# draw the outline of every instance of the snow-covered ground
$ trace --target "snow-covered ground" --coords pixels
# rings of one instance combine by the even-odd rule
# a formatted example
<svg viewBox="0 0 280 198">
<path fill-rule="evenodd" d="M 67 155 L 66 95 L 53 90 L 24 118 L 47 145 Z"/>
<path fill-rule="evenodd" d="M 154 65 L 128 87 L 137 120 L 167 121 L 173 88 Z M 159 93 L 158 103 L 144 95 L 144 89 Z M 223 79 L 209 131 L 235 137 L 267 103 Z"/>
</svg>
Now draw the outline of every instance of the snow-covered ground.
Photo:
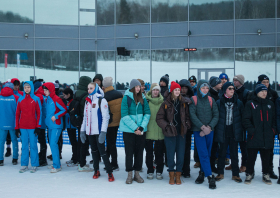
<svg viewBox="0 0 280 198">
<path fill-rule="evenodd" d="M 12 166 L 12 157 L 5 158 L 5 163 L 3 167 L 0 167 L 0 198 L 12 198 L 16 197 L 25 198 L 33 198 L 37 197 L 44 198 L 60 197 L 63 198 L 92 197 L 99 198 L 97 197 L 108 198 L 106 197 L 123 198 L 127 197 L 136 198 L 140 197 L 143 198 L 153 197 L 151 198 L 189 197 L 193 198 L 197 197 L 201 198 L 204 197 L 227 198 L 232 197 L 236 198 L 241 197 L 252 197 L 257 198 L 268 197 L 272 198 L 280 196 L 280 185 L 276 183 L 276 180 L 272 180 L 273 185 L 267 185 L 262 182 L 261 165 L 260 157 L 258 156 L 255 169 L 256 175 L 250 186 L 243 183 L 236 183 L 231 180 L 231 171 L 225 171 L 225 179 L 217 183 L 217 190 L 209 190 L 207 179 L 202 185 L 195 184 L 195 180 L 198 175 L 199 170 L 193 168 L 194 160 L 191 161 L 191 178 L 187 179 L 183 178 L 183 185 L 174 185 L 172 186 L 168 184 L 169 178 L 165 167 L 163 175 L 164 180 L 150 180 L 146 179 L 146 174 L 147 168 L 143 163 L 144 172 L 141 174 L 145 181 L 142 185 L 135 182 L 131 185 L 125 184 L 127 174 L 125 171 L 125 161 L 124 148 L 118 148 L 118 159 L 120 170 L 113 173 L 115 177 L 115 182 L 109 183 L 107 179 L 107 173 L 103 170 L 104 164 L 100 162 L 101 177 L 96 180 L 92 179 L 93 173 L 81 173 L 77 171 L 77 167 L 67 167 L 65 162 L 71 158 L 71 145 L 63 145 L 62 171 L 52 175 L 46 167 L 40 167 L 38 171 L 33 174 L 28 172 L 19 174 L 20 165 Z M 279 160 L 279 155 L 275 155 L 274 161 L 275 167 L 274 169 L 276 173 Z M 241 177 L 244 181 L 246 175 L 242 172 Z M 86 157 L 88 162 L 91 160 L 91 157 Z M 50 154 L 50 150 L 48 147 L 48 154 Z M 51 165 L 51 160 L 47 162 Z"/>
</svg>

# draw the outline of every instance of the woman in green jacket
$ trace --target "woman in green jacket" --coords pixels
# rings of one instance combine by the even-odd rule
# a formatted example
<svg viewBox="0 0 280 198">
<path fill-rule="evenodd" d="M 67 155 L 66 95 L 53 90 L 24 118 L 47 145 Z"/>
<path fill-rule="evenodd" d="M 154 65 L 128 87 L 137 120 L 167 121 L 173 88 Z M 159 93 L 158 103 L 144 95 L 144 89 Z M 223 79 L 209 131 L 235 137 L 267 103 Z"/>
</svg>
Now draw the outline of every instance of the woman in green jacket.
<svg viewBox="0 0 280 198">
<path fill-rule="evenodd" d="M 130 89 L 125 92 L 122 102 L 121 109 L 121 118 L 119 130 L 123 132 L 123 138 L 125 146 L 126 170 L 128 172 L 128 176 L 126 181 L 127 185 L 132 183 L 132 171 L 135 170 L 134 180 L 139 183 L 143 183 L 144 182 L 143 178 L 139 174 L 142 167 L 143 161 L 143 152 L 145 144 L 145 139 L 147 128 L 148 123 L 150 118 L 150 110 L 149 105 L 144 95 L 140 92 L 141 86 L 140 82 L 134 78 L 130 84 Z"/>
<path fill-rule="evenodd" d="M 161 90 L 159 85 L 157 83 L 153 83 L 151 86 L 151 90 L 146 94 L 146 97 L 148 101 L 151 113 L 151 115 L 149 123 L 147 128 L 146 137 L 145 149 L 146 151 L 146 164 L 148 169 L 147 171 L 147 175 L 148 173 L 147 179 L 153 179 L 154 175 L 153 160 L 153 156 L 155 150 L 156 173 L 156 178 L 160 180 L 163 179 L 162 174 L 164 165 L 163 160 L 164 136 L 162 132 L 162 130 L 157 124 L 156 119 L 157 113 L 161 105 L 164 101 L 163 97 L 160 93 Z M 154 144 L 154 148 L 153 150 L 153 146 Z"/>
</svg>

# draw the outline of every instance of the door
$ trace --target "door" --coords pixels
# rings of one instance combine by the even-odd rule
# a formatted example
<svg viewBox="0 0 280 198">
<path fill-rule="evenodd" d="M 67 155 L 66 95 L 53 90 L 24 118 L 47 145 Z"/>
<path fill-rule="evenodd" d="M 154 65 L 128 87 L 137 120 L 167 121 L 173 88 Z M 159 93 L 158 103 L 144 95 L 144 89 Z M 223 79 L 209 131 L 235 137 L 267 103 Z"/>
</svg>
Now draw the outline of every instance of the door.
<svg viewBox="0 0 280 198">
<path fill-rule="evenodd" d="M 210 78 L 210 77 L 214 76 L 219 77 L 219 76 L 221 73 L 225 73 L 225 69 L 198 69 L 198 80 L 204 79 L 208 81 Z"/>
</svg>

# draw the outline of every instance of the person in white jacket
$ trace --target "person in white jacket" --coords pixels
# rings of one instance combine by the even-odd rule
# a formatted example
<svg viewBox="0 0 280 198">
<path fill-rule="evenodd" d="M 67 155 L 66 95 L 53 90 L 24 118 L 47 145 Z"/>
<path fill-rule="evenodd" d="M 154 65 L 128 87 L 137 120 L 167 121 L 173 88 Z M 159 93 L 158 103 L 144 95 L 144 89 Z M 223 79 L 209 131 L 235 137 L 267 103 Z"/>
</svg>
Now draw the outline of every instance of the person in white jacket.
<svg viewBox="0 0 280 198">
<path fill-rule="evenodd" d="M 80 137 L 83 144 L 86 140 L 86 136 L 88 136 L 88 139 L 91 146 L 91 150 L 93 159 L 93 163 L 94 171 L 93 179 L 97 179 L 100 175 L 99 166 L 99 158 L 98 151 L 103 159 L 108 177 L 109 182 L 115 181 L 112 172 L 112 168 L 105 150 L 105 139 L 110 118 L 109 114 L 108 105 L 107 101 L 102 96 L 99 92 L 98 84 L 93 82 L 88 84 L 88 91 L 89 95 L 86 99 L 86 103 L 84 109 L 84 113 L 83 124 L 82 122 Z"/>
</svg>

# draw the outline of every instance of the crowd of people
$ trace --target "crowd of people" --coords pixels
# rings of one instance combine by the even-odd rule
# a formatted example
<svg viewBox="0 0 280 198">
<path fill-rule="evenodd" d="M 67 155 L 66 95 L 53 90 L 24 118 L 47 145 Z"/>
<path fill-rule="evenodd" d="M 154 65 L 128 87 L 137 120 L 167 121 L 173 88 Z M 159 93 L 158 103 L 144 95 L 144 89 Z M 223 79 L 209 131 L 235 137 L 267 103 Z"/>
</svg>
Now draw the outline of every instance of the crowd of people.
<svg viewBox="0 0 280 198">
<path fill-rule="evenodd" d="M 195 76 L 181 80 L 177 83 L 173 81 L 169 84 L 169 74 L 162 76 L 159 83 L 149 85 L 150 90 L 146 93 L 145 88 L 147 84 L 142 79 L 132 79 L 124 95 L 113 88 L 113 78 L 98 74 L 92 79 L 87 76 L 81 76 L 76 90 L 67 87 L 60 92 L 58 82 L 45 82 L 41 79 L 33 81 L 27 81 L 22 84 L 23 91 L 19 91 L 20 83 L 19 79 L 14 78 L 5 82 L 0 95 L 0 166 L 4 166 L 4 149 L 6 141 L 6 157 L 11 156 L 11 141 L 12 143 L 12 165 L 18 165 L 19 149 L 17 138 L 21 139 L 22 148 L 20 174 L 29 171 L 34 174 L 40 167 L 47 166 L 52 174 L 61 171 L 62 131 L 67 129 L 72 148 L 72 158 L 65 163 L 70 167 L 78 166 L 78 172 L 94 172 L 93 179 L 97 179 L 101 176 L 99 164 L 102 158 L 110 182 L 114 181 L 113 171 L 119 171 L 118 158 L 116 144 L 118 130 L 123 132 L 123 139 L 125 146 L 125 170 L 127 174 L 126 184 L 131 184 L 135 181 L 142 184 L 144 180 L 140 174 L 143 169 L 143 153 L 145 148 L 146 153 L 147 179 L 152 180 L 155 174 L 155 178 L 162 181 L 164 166 L 168 167 L 169 177 L 169 184 L 181 184 L 181 177 L 190 178 L 191 143 L 192 135 L 194 136 L 194 168 L 200 168 L 195 184 L 202 184 L 207 177 L 210 189 L 216 189 L 216 182 L 224 179 L 224 170 L 232 170 L 232 181 L 239 183 L 243 182 L 240 173 L 245 172 L 245 184 L 250 184 L 255 174 L 254 168 L 258 152 L 262 162 L 262 181 L 267 184 L 272 184 L 271 179 L 278 179 L 277 183 L 280 184 L 280 160 L 278 169 L 279 177 L 274 173 L 273 154 L 275 136 L 280 136 L 280 99 L 276 91 L 271 88 L 268 75 L 259 75 L 258 84 L 252 92 L 245 88 L 244 84 L 245 80 L 243 75 L 236 75 L 231 83 L 226 73 L 222 73 L 219 77 L 212 76 L 209 80 L 197 80 Z M 87 163 L 86 158 L 91 152 L 93 168 Z M 51 150 L 51 155 L 47 156 L 47 139 Z M 239 146 L 241 151 L 242 160 L 239 167 Z M 52 164 L 48 165 L 47 157 L 52 160 Z M 38 153 L 37 140 L 41 146 Z M 32 160 L 29 168 L 29 156 Z M 75 134 L 78 130 L 78 140 Z"/>
</svg>

